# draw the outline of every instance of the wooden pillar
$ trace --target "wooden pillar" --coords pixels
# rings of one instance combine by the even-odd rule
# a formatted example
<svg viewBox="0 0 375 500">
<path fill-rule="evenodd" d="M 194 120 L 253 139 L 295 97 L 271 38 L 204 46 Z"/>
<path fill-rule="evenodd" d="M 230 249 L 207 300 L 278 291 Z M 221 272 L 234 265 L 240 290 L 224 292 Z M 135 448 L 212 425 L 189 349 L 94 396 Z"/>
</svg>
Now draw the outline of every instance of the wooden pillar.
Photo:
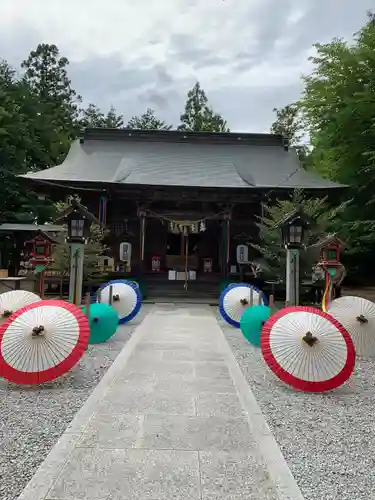
<svg viewBox="0 0 375 500">
<path fill-rule="evenodd" d="M 228 276 L 230 259 L 230 225 L 231 215 L 227 214 L 223 217 L 222 226 L 222 236 L 221 241 L 222 245 L 221 246 L 222 250 L 221 255 L 221 267 L 222 277 L 227 280 Z"/>
<path fill-rule="evenodd" d="M 145 243 L 146 221 L 146 212 L 142 210 L 140 210 L 138 215 L 139 215 L 140 224 L 139 243 L 139 273 L 141 278 L 144 274 L 145 270 L 144 260 L 145 248 Z"/>
</svg>

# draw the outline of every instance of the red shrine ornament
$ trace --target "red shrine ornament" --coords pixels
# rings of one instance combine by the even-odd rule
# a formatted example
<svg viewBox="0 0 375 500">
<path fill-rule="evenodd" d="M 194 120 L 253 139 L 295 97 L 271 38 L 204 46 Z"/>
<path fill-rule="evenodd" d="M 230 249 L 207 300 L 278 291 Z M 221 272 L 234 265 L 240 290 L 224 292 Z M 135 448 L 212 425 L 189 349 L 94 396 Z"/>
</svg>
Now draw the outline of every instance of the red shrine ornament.
<svg viewBox="0 0 375 500">
<path fill-rule="evenodd" d="M 52 262 L 52 256 L 51 258 L 52 250 L 52 246 L 57 242 L 47 234 L 40 230 L 39 230 L 34 238 L 27 242 L 27 243 L 32 245 L 32 249 L 30 253 L 30 258 L 29 262 L 33 265 L 42 265 L 46 266 Z"/>
<path fill-rule="evenodd" d="M 344 242 L 335 235 L 331 235 L 326 238 L 318 243 L 321 249 L 320 264 L 327 267 L 338 267 L 341 265 L 340 258 L 340 251 L 346 246 L 345 242 Z"/>
</svg>

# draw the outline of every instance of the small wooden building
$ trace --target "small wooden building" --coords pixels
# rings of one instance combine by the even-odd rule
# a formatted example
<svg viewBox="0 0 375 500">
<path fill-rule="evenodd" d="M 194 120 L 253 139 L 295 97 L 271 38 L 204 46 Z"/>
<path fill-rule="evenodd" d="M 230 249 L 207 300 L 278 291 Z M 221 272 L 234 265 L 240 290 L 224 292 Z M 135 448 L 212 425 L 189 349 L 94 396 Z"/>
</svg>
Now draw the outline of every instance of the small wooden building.
<svg viewBox="0 0 375 500">
<path fill-rule="evenodd" d="M 33 187 L 58 200 L 76 193 L 90 212 L 99 218 L 109 231 L 108 244 L 110 248 L 108 258 L 114 258 L 115 276 L 143 279 L 152 293 L 168 294 L 168 290 L 191 290 L 195 293 L 204 290 L 216 293 L 221 279 L 239 279 L 239 258 L 250 260 L 255 256 L 249 244 L 257 239 L 257 218 L 261 216 L 261 202 L 282 197 L 298 187 L 315 194 L 326 194 L 328 190 L 337 190 L 342 186 L 315 176 L 301 169 L 296 153 L 281 136 L 266 134 L 218 133 L 116 129 L 86 129 L 78 140 L 74 142 L 64 162 L 60 165 L 23 176 Z M 239 245 L 248 245 L 248 252 L 237 252 Z"/>
</svg>

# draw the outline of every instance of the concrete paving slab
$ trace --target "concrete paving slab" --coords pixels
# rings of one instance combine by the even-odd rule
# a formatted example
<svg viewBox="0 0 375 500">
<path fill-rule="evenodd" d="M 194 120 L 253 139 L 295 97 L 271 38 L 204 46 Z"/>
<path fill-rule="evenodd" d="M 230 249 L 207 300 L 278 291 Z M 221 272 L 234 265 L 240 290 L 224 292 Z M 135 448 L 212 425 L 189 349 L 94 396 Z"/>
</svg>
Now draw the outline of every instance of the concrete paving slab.
<svg viewBox="0 0 375 500">
<path fill-rule="evenodd" d="M 141 440 L 140 446 L 147 449 L 190 450 L 242 450 L 252 454 L 256 452 L 256 443 L 253 437 L 249 432 L 248 426 L 246 418 L 236 418 L 212 416 L 210 417 L 195 417 L 164 415 L 151 415 L 146 415 L 143 426 L 143 434 Z"/>
<path fill-rule="evenodd" d="M 197 416 L 245 416 L 245 413 L 239 401 L 237 394 L 229 393 L 215 393 L 208 392 L 199 394 L 195 399 Z"/>
<path fill-rule="evenodd" d="M 118 385 L 110 391 L 97 408 L 97 413 L 138 414 L 145 414 L 152 413 L 170 415 L 195 415 L 195 408 L 193 396 L 187 393 L 179 393 L 175 394 L 164 391 L 154 391 L 151 387 L 126 390 L 121 387 Z"/>
<path fill-rule="evenodd" d="M 18 500 L 219 500 L 304 500 L 271 433 L 216 320 L 209 307 L 180 305 L 181 307 L 155 306 L 135 332 L 95 390 L 22 494 Z"/>
<path fill-rule="evenodd" d="M 245 452 L 233 452 L 229 453 L 221 452 L 199 452 L 202 496 L 202 500 L 222 500 L 226 499 L 243 500 L 277 500 L 277 494 L 272 484 L 269 473 L 256 458 L 256 456 Z"/>
<path fill-rule="evenodd" d="M 204 349 L 178 350 L 174 350 L 162 351 L 162 360 L 169 361 L 189 361 L 193 362 L 195 361 L 225 363 L 225 356 L 220 352 L 216 351 L 216 352 L 209 349 L 203 350 Z"/>
<path fill-rule="evenodd" d="M 71 456 L 67 465 L 49 493 L 49 497 L 55 500 L 68 500 L 72 499 L 97 500 L 102 498 L 114 500 L 153 500 L 157 499 L 174 500 L 196 500 L 200 495 L 198 452 L 188 452 L 124 449 L 107 450 L 95 448 L 76 448 Z"/>
<path fill-rule="evenodd" d="M 217 393 L 232 393 L 236 394 L 236 390 L 231 378 L 223 378 L 213 379 L 206 377 L 189 376 L 188 374 L 176 375 L 167 375 L 163 373 L 155 376 L 155 390 L 164 391 L 186 392 L 195 394 L 197 395 L 204 392 Z"/>
</svg>

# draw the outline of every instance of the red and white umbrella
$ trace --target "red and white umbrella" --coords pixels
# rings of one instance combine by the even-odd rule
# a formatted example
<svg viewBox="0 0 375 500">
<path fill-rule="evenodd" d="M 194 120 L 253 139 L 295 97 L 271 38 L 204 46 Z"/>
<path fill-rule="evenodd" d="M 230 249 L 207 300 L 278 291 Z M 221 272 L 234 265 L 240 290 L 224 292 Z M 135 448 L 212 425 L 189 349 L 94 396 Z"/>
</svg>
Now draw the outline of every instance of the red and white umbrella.
<svg viewBox="0 0 375 500">
<path fill-rule="evenodd" d="M 88 343 L 90 331 L 88 319 L 79 308 L 72 304 L 59 300 L 42 300 L 18 310 L 0 327 L 0 375 L 9 381 L 21 384 L 39 384 L 53 380 L 69 371 L 80 359 L 84 353 Z"/>
<path fill-rule="evenodd" d="M 35 293 L 23 290 L 11 290 L 0 295 L 0 312 L 1 318 L 7 318 L 14 312 L 21 308 L 34 303 L 41 301 L 41 298 Z"/>
<path fill-rule="evenodd" d="M 375 303 L 361 297 L 353 296 L 346 296 L 333 300 L 330 304 L 327 312 L 339 321 L 346 329 L 349 333 L 353 341 L 357 355 L 363 357 L 370 357 L 375 356 Z"/>
<path fill-rule="evenodd" d="M 311 307 L 296 306 L 282 309 L 270 317 L 263 327 L 261 337 L 261 346 L 263 357 L 269 367 L 282 381 L 296 389 L 311 392 L 323 392 L 332 390 L 339 387 L 347 381 L 353 372 L 355 364 L 355 350 L 354 345 L 349 334 L 341 324 L 329 314 Z"/>
</svg>

